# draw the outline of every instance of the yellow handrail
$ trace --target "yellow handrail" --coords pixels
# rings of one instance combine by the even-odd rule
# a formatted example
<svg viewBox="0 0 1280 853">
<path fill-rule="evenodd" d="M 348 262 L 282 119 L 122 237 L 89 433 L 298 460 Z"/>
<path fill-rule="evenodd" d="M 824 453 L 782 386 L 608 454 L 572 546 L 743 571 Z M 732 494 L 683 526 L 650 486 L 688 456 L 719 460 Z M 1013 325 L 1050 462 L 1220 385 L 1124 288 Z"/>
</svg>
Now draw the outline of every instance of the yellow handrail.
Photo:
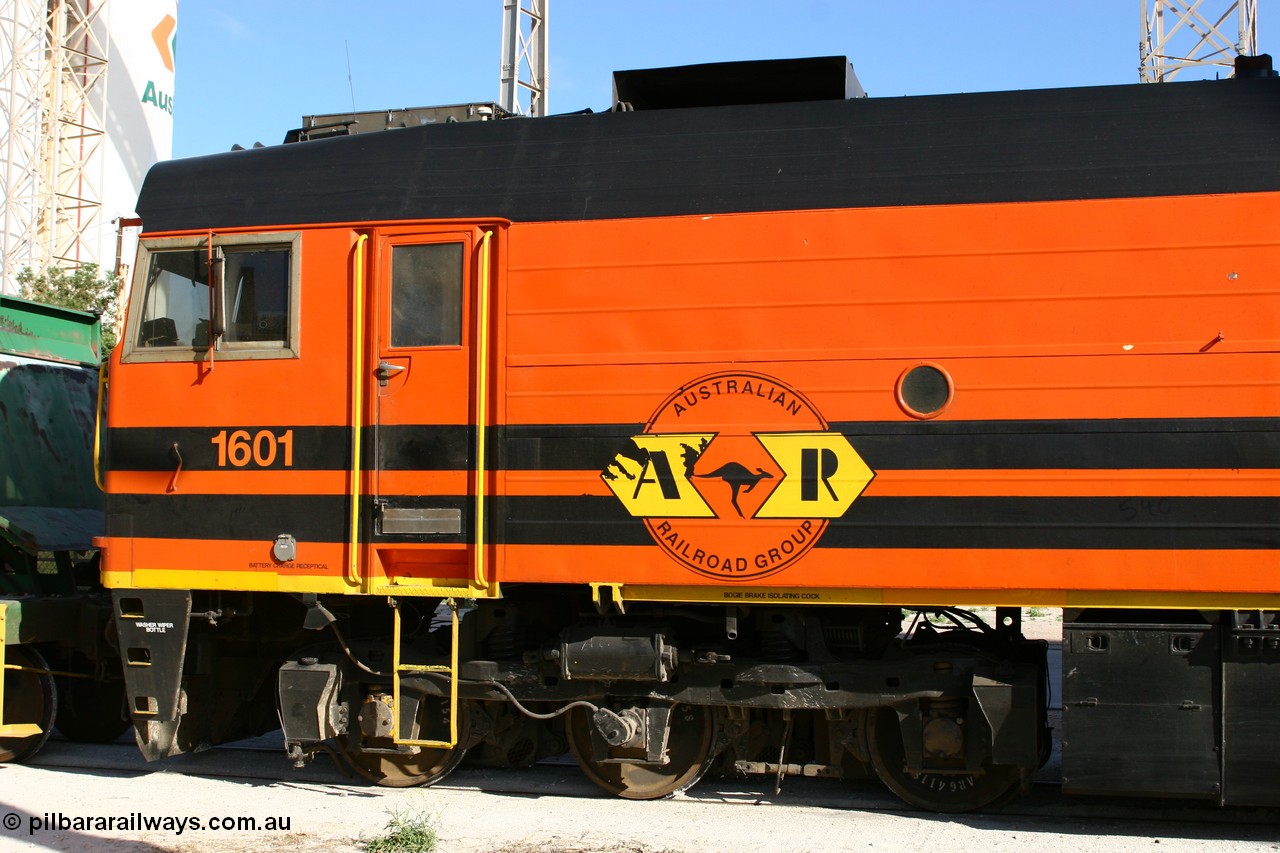
<svg viewBox="0 0 1280 853">
<path fill-rule="evenodd" d="M 485 517 L 486 436 L 487 399 L 490 322 L 490 243 L 493 231 L 485 231 L 482 238 L 479 283 L 479 322 L 476 367 L 476 474 L 474 575 L 476 586 L 481 589 L 489 588 L 485 572 L 484 540 Z"/>
<path fill-rule="evenodd" d="M 105 492 L 104 482 L 101 467 L 101 434 L 107 381 L 108 361 L 99 364 L 98 377 L 98 389 L 93 447 L 93 459 L 95 482 L 100 491 Z"/>
<path fill-rule="evenodd" d="M 457 716 L 458 712 L 459 626 L 458 603 L 451 598 L 444 601 L 451 611 L 451 653 L 449 666 L 401 664 L 401 637 L 402 625 L 398 602 L 391 601 L 393 612 L 393 626 L 392 739 L 395 744 L 435 748 L 454 748 L 458 743 L 458 733 Z M 402 738 L 399 729 L 401 689 L 400 685 L 401 675 L 415 672 L 448 673 L 450 677 L 450 690 L 449 737 L 447 741 L 438 740 Z"/>
<path fill-rule="evenodd" d="M 364 302 L 365 294 L 364 247 L 368 239 L 368 234 L 362 234 L 356 239 L 353 276 L 353 372 L 351 410 L 350 414 L 352 427 L 350 485 L 349 556 L 347 572 L 349 582 L 359 584 L 362 580 L 359 570 L 359 523 L 362 434 L 362 410 L 365 361 L 364 344 Z"/>
</svg>

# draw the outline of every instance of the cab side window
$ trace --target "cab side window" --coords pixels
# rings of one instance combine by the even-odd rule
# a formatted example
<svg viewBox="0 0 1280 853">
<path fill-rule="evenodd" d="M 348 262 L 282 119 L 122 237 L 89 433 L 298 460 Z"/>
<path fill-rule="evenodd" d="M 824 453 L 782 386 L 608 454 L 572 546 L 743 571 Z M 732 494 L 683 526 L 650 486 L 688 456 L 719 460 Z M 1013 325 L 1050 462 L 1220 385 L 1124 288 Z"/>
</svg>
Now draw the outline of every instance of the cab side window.
<svg viewBox="0 0 1280 853">
<path fill-rule="evenodd" d="M 130 313 L 130 328 L 126 330 L 124 358 L 149 361 L 198 359 L 208 352 L 211 339 L 218 359 L 296 357 L 298 330 L 298 235 L 253 235 L 217 240 L 211 251 L 206 241 L 194 238 L 151 241 L 143 245 Z"/>
<path fill-rule="evenodd" d="M 142 303 L 142 310 L 135 343 L 137 347 L 156 348 L 200 345 L 201 338 L 207 342 L 209 316 L 212 303 L 209 285 L 206 253 L 195 250 L 156 253 L 151 256 Z"/>
<path fill-rule="evenodd" d="M 224 335 L 227 342 L 266 341 L 285 342 L 288 326 L 289 251 L 287 247 L 256 250 L 237 247 L 227 247 L 224 253 L 223 285 L 228 319 Z"/>
</svg>

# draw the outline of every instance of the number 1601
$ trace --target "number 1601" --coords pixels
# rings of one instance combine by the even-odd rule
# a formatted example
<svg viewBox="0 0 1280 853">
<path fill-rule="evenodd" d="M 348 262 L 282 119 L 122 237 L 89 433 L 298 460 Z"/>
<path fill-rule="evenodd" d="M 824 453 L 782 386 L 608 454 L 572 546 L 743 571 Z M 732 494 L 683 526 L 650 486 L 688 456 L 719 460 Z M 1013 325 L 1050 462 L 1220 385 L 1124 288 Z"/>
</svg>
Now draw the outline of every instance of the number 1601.
<svg viewBox="0 0 1280 853">
<path fill-rule="evenodd" d="M 217 466 L 245 467 L 251 464 L 261 467 L 269 467 L 275 464 L 278 456 L 282 456 L 283 467 L 291 467 L 293 463 L 293 429 L 287 430 L 278 435 L 265 429 L 253 434 L 246 430 L 241 429 L 233 431 L 223 430 L 210 439 L 218 450 Z"/>
</svg>

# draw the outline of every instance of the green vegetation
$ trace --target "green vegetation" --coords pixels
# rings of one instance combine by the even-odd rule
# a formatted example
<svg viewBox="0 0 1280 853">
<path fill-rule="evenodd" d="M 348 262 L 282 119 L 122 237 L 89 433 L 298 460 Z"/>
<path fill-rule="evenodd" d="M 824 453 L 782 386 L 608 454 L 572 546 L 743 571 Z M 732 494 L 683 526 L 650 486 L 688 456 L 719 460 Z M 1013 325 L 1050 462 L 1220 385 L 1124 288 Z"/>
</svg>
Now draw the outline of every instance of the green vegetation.
<svg viewBox="0 0 1280 853">
<path fill-rule="evenodd" d="M 438 841 L 437 818 L 419 806 L 407 806 L 392 809 L 383 835 L 363 842 L 366 850 L 370 853 L 432 853 L 435 849 Z"/>
<path fill-rule="evenodd" d="M 97 264 L 86 263 L 71 271 L 52 266 L 38 274 L 28 267 L 19 272 L 17 280 L 22 298 L 62 307 L 95 312 L 101 316 L 104 353 L 110 351 L 116 343 L 116 326 L 119 308 L 118 302 L 121 289 L 121 281 L 114 271 L 101 275 Z"/>
</svg>

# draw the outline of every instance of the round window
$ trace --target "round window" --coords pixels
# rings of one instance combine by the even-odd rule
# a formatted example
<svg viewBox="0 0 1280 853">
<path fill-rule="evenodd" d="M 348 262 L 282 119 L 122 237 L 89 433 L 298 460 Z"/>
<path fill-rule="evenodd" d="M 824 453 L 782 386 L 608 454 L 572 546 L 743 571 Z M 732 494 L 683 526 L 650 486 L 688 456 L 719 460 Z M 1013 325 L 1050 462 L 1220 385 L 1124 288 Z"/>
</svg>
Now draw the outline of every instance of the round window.
<svg viewBox="0 0 1280 853">
<path fill-rule="evenodd" d="M 921 363 L 908 368 L 899 376 L 895 390 L 898 403 L 905 413 L 914 418 L 927 419 L 936 417 L 946 409 L 953 398 L 954 388 L 951 378 L 941 367 L 928 363 Z"/>
</svg>

